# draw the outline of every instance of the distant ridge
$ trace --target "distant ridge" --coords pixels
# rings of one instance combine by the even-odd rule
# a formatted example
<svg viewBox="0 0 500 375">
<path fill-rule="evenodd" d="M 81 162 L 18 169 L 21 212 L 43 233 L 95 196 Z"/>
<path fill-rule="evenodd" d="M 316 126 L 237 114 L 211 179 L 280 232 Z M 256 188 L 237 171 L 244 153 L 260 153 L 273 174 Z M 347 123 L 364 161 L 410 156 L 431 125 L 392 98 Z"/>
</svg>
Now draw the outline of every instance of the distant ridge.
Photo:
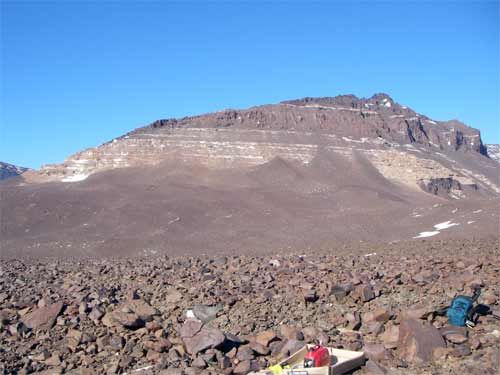
<svg viewBox="0 0 500 375">
<path fill-rule="evenodd" d="M 8 178 L 18 176 L 25 172 L 29 170 L 29 168 L 22 167 L 7 163 L 3 162 L 0 162 L 0 180 L 4 180 Z"/>
</svg>

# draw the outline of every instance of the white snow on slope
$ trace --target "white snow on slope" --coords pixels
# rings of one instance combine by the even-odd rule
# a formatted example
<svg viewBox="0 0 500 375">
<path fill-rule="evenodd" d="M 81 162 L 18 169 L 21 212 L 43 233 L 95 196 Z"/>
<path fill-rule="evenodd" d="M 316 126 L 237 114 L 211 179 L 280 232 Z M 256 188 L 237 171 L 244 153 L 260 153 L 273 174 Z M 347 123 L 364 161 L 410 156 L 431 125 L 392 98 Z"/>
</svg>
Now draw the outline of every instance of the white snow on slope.
<svg viewBox="0 0 500 375">
<path fill-rule="evenodd" d="M 430 231 L 428 232 L 423 232 L 419 233 L 419 235 L 412 238 L 419 238 L 430 237 L 436 235 L 440 233 L 439 231 Z"/>
<path fill-rule="evenodd" d="M 460 225 L 457 223 L 452 223 L 451 221 L 448 221 L 444 222 L 434 225 L 434 228 L 437 230 L 441 230 L 449 228 L 455 226 Z"/>
<path fill-rule="evenodd" d="M 77 182 L 85 180 L 88 176 L 89 175 L 81 174 L 77 174 L 66 177 L 60 181 L 64 182 Z"/>
<path fill-rule="evenodd" d="M 440 233 L 441 230 L 447 229 L 454 226 L 461 225 L 458 223 L 454 223 L 450 221 L 439 223 L 435 225 L 434 224 L 435 231 L 427 231 L 419 233 L 420 234 L 412 238 L 415 238 L 413 239 L 428 237 L 434 236 Z"/>
</svg>

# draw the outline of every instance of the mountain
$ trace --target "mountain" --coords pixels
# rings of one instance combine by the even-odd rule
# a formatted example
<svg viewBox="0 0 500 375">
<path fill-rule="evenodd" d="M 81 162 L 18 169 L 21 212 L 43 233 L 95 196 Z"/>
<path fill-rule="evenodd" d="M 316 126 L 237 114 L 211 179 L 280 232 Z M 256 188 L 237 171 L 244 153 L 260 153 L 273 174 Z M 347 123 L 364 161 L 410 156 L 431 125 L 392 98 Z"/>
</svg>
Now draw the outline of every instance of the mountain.
<svg viewBox="0 0 500 375">
<path fill-rule="evenodd" d="M 490 158 L 500 163 L 500 145 L 498 144 L 488 144 L 484 146 L 486 146 L 487 152 Z"/>
<path fill-rule="evenodd" d="M 27 168 L 16 166 L 8 163 L 0 162 L 0 180 L 2 180 L 6 179 L 10 177 L 18 176 L 30 169 Z"/>
<path fill-rule="evenodd" d="M 478 131 L 456 120 L 436 121 L 396 102 L 386 94 L 377 94 L 368 99 L 351 95 L 323 98 L 307 98 L 237 110 L 227 110 L 186 118 L 159 120 L 96 147 L 72 155 L 63 163 L 23 173 L 23 183 L 5 182 L 1 187 L 4 198 L 2 231 L 4 254 L 26 254 L 118 255 L 233 252 L 302 251 L 308 248 L 326 248 L 345 243 L 403 241 L 429 237 L 437 238 L 495 235 L 498 213 L 495 207 L 500 191 L 497 179 L 499 165 L 489 157 Z"/>
</svg>

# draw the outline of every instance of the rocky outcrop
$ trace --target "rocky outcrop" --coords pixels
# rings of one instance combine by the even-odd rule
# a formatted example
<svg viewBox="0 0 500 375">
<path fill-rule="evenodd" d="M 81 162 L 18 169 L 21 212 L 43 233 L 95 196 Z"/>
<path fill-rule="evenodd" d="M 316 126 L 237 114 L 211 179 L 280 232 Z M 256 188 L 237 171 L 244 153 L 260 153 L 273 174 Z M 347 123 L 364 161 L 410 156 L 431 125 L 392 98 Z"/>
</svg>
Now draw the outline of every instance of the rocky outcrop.
<svg viewBox="0 0 500 375">
<path fill-rule="evenodd" d="M 491 159 L 497 161 L 499 164 L 500 162 L 500 145 L 498 144 L 487 144 L 485 146 L 487 150 L 488 155 Z"/>
<path fill-rule="evenodd" d="M 427 147 L 435 147 L 441 150 L 457 150 L 481 152 L 481 144 L 479 132 L 455 121 L 437 123 L 405 107 L 400 106 L 387 96 L 380 94 L 368 99 L 358 99 L 353 96 L 343 96 L 332 98 L 309 98 L 241 110 L 228 110 L 199 116 L 157 121 L 148 126 L 137 129 L 102 146 L 73 155 L 63 165 L 43 167 L 42 172 L 49 174 L 64 172 L 68 175 L 77 174 L 81 171 L 91 172 L 97 170 L 158 162 L 174 155 L 179 159 L 209 163 L 214 166 L 261 164 L 277 156 L 308 162 L 318 146 L 324 144 L 343 145 L 351 143 L 342 137 L 349 137 L 360 142 L 377 143 L 380 139 L 395 142 L 414 144 Z"/>
<path fill-rule="evenodd" d="M 22 167 L 21 167 L 6 163 L 2 162 L 0 162 L 0 180 L 3 180 L 12 177 L 18 176 L 30 169 Z"/>
<path fill-rule="evenodd" d="M 250 167 L 265 164 L 276 158 L 307 165 L 320 154 L 326 151 L 351 160 L 355 154 L 363 155 L 375 165 L 385 177 L 412 188 L 427 186 L 429 181 L 438 178 L 445 179 L 451 176 L 461 184 L 477 184 L 495 190 L 485 182 L 488 178 L 479 177 L 481 182 L 447 162 L 455 156 L 469 154 L 474 158 L 486 155 L 479 132 L 457 121 L 437 122 L 397 103 L 386 94 L 377 94 L 367 99 L 360 99 L 352 95 L 323 98 L 307 98 L 240 110 L 228 110 L 180 119 L 158 120 L 148 126 L 140 128 L 100 146 L 77 153 L 59 165 L 46 165 L 39 171 L 42 177 L 76 183 L 96 172 L 118 168 L 152 166 L 167 161 L 205 166 L 216 169 Z M 403 160 L 404 170 L 397 167 L 394 158 Z M 444 160 L 436 160 L 435 155 Z"/>
</svg>

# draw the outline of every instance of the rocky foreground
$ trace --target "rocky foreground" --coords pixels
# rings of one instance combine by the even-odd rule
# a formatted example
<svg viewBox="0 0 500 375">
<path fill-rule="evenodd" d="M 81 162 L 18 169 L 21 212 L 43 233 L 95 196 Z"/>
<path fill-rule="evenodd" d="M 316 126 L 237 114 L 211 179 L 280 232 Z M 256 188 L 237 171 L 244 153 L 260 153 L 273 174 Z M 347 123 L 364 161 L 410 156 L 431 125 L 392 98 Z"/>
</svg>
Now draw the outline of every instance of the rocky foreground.
<svg viewBox="0 0 500 375">
<path fill-rule="evenodd" d="M 238 256 L 74 260 L 47 259 L 38 261 L 2 260 L 0 275 L 0 368 L 4 373 L 135 374 L 244 374 L 264 368 L 316 338 L 329 346 L 364 351 L 370 360 L 354 374 L 498 374 L 500 370 L 500 322 L 489 316 L 481 317 L 473 329 L 447 327 L 446 319 L 433 313 L 436 309 L 449 303 L 456 293 L 470 294 L 475 285 L 483 286 L 479 302 L 500 310 L 500 254 L 498 238 L 487 240 L 396 243 L 392 245 L 334 249 L 331 253 L 273 254 L 266 257 Z"/>
</svg>

